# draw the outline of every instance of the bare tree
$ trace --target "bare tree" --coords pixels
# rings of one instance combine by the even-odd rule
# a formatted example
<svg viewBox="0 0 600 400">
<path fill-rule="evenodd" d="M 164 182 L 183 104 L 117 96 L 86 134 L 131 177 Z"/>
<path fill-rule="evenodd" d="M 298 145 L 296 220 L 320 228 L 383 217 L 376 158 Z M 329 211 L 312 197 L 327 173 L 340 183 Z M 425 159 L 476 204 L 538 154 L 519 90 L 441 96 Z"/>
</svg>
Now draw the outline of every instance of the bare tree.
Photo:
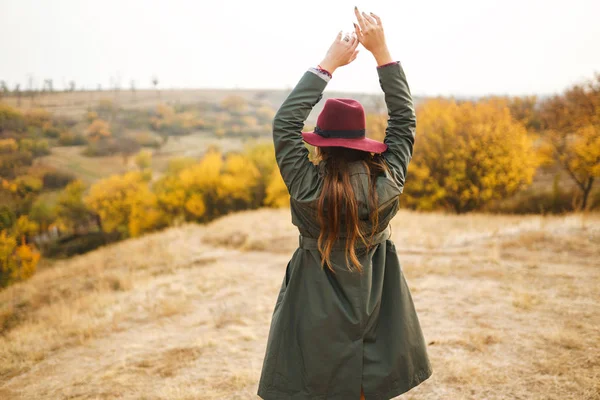
<svg viewBox="0 0 600 400">
<path fill-rule="evenodd" d="M 0 90 L 1 88 L 0 95 L 0 100 L 6 95 L 8 95 L 9 90 L 7 85 L 6 82 L 7 81 L 1 80 L 0 83 Z"/>
<path fill-rule="evenodd" d="M 136 98 L 136 92 L 135 81 L 132 79 L 130 82 L 130 88 L 132 95 L 132 101 L 135 102 Z"/>
<path fill-rule="evenodd" d="M 31 106 L 33 106 L 35 101 L 35 95 L 34 80 L 33 75 L 30 74 L 28 78 L 28 91 L 30 96 Z"/>
<path fill-rule="evenodd" d="M 74 92 L 76 88 L 76 84 L 75 81 L 71 80 L 70 82 L 69 80 L 69 90 L 70 92 Z"/>
<path fill-rule="evenodd" d="M 47 91 L 51 93 L 53 92 L 53 80 L 51 79 L 44 79 L 43 87 L 42 90 L 43 92 Z"/>
<path fill-rule="evenodd" d="M 157 93 L 157 95 L 160 102 L 161 95 L 160 97 L 160 91 L 158 89 L 158 85 L 159 81 L 157 76 L 154 76 L 152 79 L 152 83 Z"/>
<path fill-rule="evenodd" d="M 17 97 L 17 106 L 20 107 L 21 105 L 21 96 L 20 85 L 18 82 L 15 86 L 15 88 L 13 91 L 13 93 L 15 93 Z"/>
</svg>

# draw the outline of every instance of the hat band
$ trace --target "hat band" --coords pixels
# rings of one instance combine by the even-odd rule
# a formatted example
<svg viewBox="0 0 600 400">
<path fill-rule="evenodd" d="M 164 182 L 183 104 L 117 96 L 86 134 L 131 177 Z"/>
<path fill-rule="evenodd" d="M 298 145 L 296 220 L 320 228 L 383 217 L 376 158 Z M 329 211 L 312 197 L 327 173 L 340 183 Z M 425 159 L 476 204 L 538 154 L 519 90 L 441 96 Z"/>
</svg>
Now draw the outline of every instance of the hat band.
<svg viewBox="0 0 600 400">
<path fill-rule="evenodd" d="M 355 130 L 323 130 L 316 125 L 314 132 L 319 135 L 326 138 L 360 138 L 365 137 L 365 129 Z"/>
</svg>

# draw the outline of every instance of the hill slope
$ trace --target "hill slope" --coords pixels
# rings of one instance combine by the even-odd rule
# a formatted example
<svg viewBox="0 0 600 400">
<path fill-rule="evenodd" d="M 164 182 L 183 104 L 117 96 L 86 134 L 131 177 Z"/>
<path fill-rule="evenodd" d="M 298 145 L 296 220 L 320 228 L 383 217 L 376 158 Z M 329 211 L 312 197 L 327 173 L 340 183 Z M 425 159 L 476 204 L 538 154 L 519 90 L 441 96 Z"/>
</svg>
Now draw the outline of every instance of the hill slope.
<svg viewBox="0 0 600 400">
<path fill-rule="evenodd" d="M 0 292 L 0 379 L 0 399 L 254 399 L 273 308 L 286 265 L 297 244 L 297 232 L 290 222 L 289 210 L 260 210 L 229 215 L 207 226 L 186 225 L 113 245 L 45 268 L 29 281 Z M 423 214 L 401 211 L 393 222 L 393 235 L 419 313 L 434 368 L 434 377 L 404 397 L 411 399 L 600 399 L 600 304 L 600 216 L 529 217 Z"/>
</svg>

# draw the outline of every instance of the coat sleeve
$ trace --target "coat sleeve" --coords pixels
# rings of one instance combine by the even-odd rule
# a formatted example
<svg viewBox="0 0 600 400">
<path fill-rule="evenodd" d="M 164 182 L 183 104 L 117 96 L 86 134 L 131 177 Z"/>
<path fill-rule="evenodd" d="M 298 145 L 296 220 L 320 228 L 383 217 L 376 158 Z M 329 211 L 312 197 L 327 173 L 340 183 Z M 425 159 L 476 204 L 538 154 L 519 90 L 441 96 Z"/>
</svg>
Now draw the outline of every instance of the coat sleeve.
<svg viewBox="0 0 600 400">
<path fill-rule="evenodd" d="M 309 153 L 303 142 L 301 134 L 305 121 L 313 108 L 322 98 L 322 93 L 328 82 L 329 78 L 315 70 L 311 69 L 306 71 L 300 80 L 282 104 L 274 117 L 273 126 L 273 137 L 276 159 L 281 175 L 292 198 L 299 199 L 310 195 L 318 180 L 318 168 L 308 158 Z"/>
<path fill-rule="evenodd" d="M 391 171 L 393 180 L 400 190 L 400 194 L 403 191 L 408 165 L 412 157 L 416 128 L 416 115 L 410 90 L 402 66 L 398 61 L 377 68 L 380 85 L 383 91 L 388 112 L 388 124 L 384 141 L 389 147 L 382 155 Z"/>
</svg>

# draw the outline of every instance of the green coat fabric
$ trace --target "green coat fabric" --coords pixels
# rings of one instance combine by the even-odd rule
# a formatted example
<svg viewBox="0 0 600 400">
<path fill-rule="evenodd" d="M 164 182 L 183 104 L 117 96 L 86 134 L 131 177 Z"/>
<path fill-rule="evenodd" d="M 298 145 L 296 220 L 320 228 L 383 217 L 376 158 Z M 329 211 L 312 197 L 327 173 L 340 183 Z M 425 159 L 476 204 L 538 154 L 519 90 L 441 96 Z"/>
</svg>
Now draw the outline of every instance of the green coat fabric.
<svg viewBox="0 0 600 400">
<path fill-rule="evenodd" d="M 432 373 L 424 339 L 411 295 L 403 274 L 394 243 L 390 238 L 389 222 L 398 210 L 398 197 L 402 193 L 415 138 L 416 118 L 411 95 L 401 63 L 396 63 L 376 69 L 388 109 L 389 119 L 384 141 L 389 147 L 383 155 L 392 174 L 378 176 L 376 185 L 379 201 L 378 244 L 368 250 L 358 248 L 358 256 L 363 268 L 363 273 L 348 271 L 343 250 L 344 237 L 340 238 L 339 246 L 330 254 L 335 273 L 321 266 L 321 258 L 315 242 L 320 232 L 316 217 L 317 204 L 325 173 L 324 164 L 315 165 L 310 161 L 300 133 L 311 110 L 322 97 L 327 81 L 316 73 L 307 71 L 281 106 L 274 119 L 273 134 L 277 162 L 282 176 L 291 196 L 292 223 L 298 227 L 300 234 L 299 245 L 288 263 L 273 313 L 257 394 L 267 400 L 359 400 L 362 385 L 366 400 L 388 400 L 409 390 L 427 379 Z M 352 163 L 351 179 L 359 205 L 359 218 L 369 221 L 367 175 L 361 163 Z"/>
</svg>

